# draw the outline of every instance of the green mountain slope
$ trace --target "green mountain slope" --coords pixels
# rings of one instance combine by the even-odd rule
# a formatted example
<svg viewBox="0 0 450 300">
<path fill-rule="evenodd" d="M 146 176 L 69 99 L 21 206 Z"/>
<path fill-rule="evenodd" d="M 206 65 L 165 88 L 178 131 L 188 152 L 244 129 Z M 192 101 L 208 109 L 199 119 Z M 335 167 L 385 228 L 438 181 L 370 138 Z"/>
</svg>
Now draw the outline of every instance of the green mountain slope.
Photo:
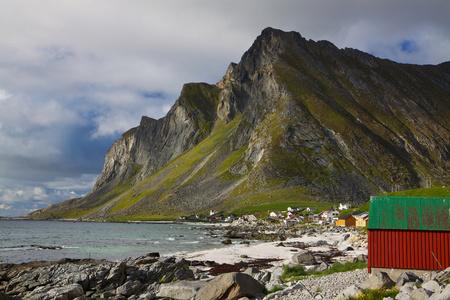
<svg viewBox="0 0 450 300">
<path fill-rule="evenodd" d="M 448 185 L 450 164 L 450 63 L 433 66 L 406 65 L 380 59 L 354 49 L 339 49 L 327 41 L 316 42 L 303 39 L 298 33 L 267 28 L 257 39 L 238 64 L 231 64 L 222 80 L 215 85 L 190 83 L 184 86 L 180 97 L 166 116 L 159 120 L 143 117 L 140 126 L 129 131 L 116 141 L 106 155 L 104 169 L 91 193 L 80 199 L 72 199 L 28 215 L 34 218 L 52 217 L 104 219 L 167 219 L 189 214 L 206 212 L 210 209 L 233 211 L 252 206 L 280 202 L 350 202 L 356 204 L 365 203 L 372 194 L 423 187 L 431 180 L 434 185 Z"/>
</svg>

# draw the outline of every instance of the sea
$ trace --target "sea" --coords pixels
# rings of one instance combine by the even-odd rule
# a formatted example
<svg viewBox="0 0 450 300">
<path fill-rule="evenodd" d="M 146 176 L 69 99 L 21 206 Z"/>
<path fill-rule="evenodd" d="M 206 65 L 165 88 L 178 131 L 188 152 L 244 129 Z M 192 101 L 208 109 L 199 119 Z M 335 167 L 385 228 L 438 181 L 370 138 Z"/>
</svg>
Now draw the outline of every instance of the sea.
<svg viewBox="0 0 450 300">
<path fill-rule="evenodd" d="M 199 224 L 167 223 L 163 222 L 149 223 L 140 222 L 136 223 L 79 222 L 55 221 L 7 220 L 0 220 L 0 264 L 9 263 L 21 263 L 35 261 L 53 261 L 65 258 L 78 259 L 90 258 L 95 259 L 106 259 L 110 261 L 117 261 L 125 258 L 142 256 L 152 252 L 157 252 L 163 256 L 225 247 L 221 244 L 223 231 L 214 226 Z"/>
</svg>

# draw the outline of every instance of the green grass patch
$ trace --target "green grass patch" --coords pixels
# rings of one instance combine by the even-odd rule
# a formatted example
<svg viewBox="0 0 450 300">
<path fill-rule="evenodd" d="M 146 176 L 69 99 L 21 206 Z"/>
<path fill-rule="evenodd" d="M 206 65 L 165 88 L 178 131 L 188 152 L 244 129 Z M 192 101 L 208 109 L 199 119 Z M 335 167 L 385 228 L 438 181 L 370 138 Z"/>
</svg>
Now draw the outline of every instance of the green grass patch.
<svg viewBox="0 0 450 300">
<path fill-rule="evenodd" d="M 381 300 L 387 297 L 395 298 L 399 292 L 399 290 L 395 287 L 391 289 L 384 289 L 368 290 L 364 290 L 363 293 L 355 296 L 351 296 L 346 299 L 349 300 Z"/>
<path fill-rule="evenodd" d="M 433 187 L 431 188 L 413 189 L 411 190 L 395 192 L 382 194 L 378 196 L 399 196 L 420 197 L 450 197 L 450 187 Z"/>
</svg>

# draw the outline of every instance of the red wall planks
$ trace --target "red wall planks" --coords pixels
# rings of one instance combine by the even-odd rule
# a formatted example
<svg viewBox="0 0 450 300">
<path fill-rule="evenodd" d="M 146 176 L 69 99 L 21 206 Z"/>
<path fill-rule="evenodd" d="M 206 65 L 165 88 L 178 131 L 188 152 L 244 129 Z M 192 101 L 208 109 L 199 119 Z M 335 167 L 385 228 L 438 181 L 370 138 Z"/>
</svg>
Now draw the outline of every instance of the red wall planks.
<svg viewBox="0 0 450 300">
<path fill-rule="evenodd" d="M 369 229 L 368 264 L 369 270 L 374 267 L 383 268 L 417 269 L 426 270 L 437 270 L 444 269 L 450 266 L 450 231 L 401 230 Z M 435 260 L 434 255 L 439 262 Z"/>
</svg>

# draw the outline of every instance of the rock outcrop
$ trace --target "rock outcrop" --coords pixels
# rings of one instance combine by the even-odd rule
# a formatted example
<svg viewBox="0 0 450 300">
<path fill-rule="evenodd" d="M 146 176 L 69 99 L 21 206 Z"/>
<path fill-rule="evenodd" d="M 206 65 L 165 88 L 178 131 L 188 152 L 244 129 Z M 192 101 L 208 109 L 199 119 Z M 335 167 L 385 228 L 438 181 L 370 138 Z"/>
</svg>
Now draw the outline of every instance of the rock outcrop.
<svg viewBox="0 0 450 300">
<path fill-rule="evenodd" d="M 186 84 L 182 89 L 180 97 L 165 117 L 158 120 L 143 117 L 139 126 L 126 132 L 113 145 L 106 155 L 104 168 L 91 193 L 84 198 L 70 200 L 35 213 L 29 217 L 70 217 L 73 211 L 83 218 L 112 218 L 136 216 L 171 216 L 206 211 L 212 208 L 230 210 L 256 199 L 265 202 L 270 201 L 269 196 L 281 197 L 285 200 L 314 199 L 331 202 L 364 203 L 370 195 L 397 190 L 425 187 L 431 177 L 434 185 L 449 185 L 450 181 L 447 171 L 450 167 L 450 104 L 450 63 L 423 66 L 401 64 L 378 58 L 354 49 L 339 49 L 329 42 L 305 40 L 300 34 L 266 28 L 237 64 L 231 64 L 222 80 L 214 85 L 199 83 Z"/>
</svg>

